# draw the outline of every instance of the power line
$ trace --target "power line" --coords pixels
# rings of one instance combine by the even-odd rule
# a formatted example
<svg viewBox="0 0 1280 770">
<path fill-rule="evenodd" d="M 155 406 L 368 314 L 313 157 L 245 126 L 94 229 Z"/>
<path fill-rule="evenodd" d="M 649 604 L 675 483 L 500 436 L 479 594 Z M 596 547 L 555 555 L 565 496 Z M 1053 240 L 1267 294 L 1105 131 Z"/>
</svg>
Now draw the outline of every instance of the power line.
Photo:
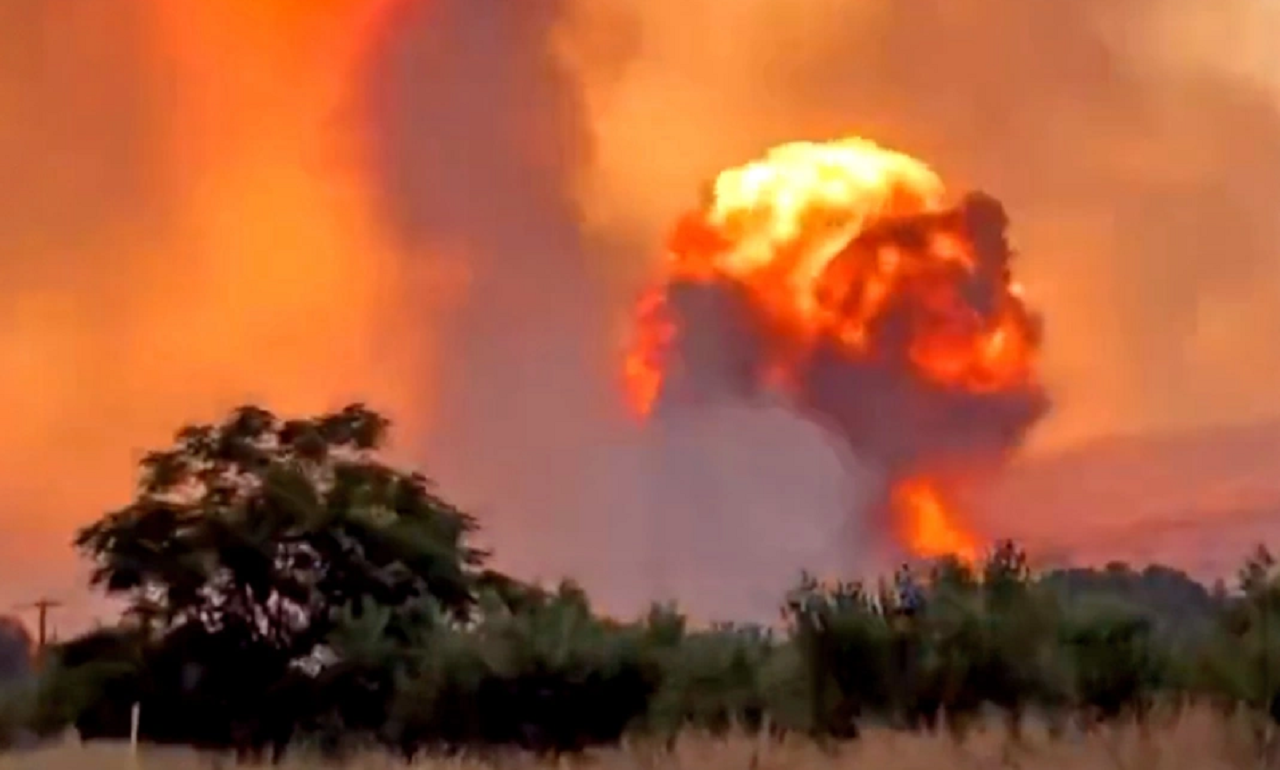
<svg viewBox="0 0 1280 770">
<path fill-rule="evenodd" d="M 63 606 L 63 602 L 45 597 L 16 608 L 20 610 L 37 610 L 37 656 L 42 655 L 49 641 L 48 628 L 48 619 L 49 611 Z"/>
</svg>

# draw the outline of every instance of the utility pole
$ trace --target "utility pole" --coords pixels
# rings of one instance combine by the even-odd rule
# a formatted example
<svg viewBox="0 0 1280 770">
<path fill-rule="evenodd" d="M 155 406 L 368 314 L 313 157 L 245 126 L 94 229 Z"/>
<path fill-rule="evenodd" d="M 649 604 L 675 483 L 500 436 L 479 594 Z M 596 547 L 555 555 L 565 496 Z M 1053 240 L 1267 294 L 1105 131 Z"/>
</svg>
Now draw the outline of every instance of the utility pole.
<svg viewBox="0 0 1280 770">
<path fill-rule="evenodd" d="M 62 602 L 46 598 L 42 598 L 18 609 L 35 609 L 37 613 L 37 660 L 41 660 L 49 640 L 48 631 L 48 614 L 51 609 L 62 607 Z"/>
</svg>

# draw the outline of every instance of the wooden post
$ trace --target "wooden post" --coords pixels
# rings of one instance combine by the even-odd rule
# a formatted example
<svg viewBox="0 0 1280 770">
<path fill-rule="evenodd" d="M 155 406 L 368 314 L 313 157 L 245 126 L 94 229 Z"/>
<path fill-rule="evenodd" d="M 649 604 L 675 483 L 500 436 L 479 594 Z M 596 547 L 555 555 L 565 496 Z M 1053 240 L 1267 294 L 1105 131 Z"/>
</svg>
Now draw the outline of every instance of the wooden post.
<svg viewBox="0 0 1280 770">
<path fill-rule="evenodd" d="M 42 598 L 27 605 L 22 606 L 18 609 L 37 609 L 37 644 L 35 654 L 37 668 L 42 664 L 46 648 L 50 640 L 49 635 L 48 618 L 49 610 L 58 608 L 62 606 L 62 602 L 46 598 Z"/>
<path fill-rule="evenodd" d="M 136 762 L 138 751 L 138 741 L 140 722 L 140 703 L 136 702 L 132 705 L 131 712 L 130 737 L 130 755 Z"/>
</svg>

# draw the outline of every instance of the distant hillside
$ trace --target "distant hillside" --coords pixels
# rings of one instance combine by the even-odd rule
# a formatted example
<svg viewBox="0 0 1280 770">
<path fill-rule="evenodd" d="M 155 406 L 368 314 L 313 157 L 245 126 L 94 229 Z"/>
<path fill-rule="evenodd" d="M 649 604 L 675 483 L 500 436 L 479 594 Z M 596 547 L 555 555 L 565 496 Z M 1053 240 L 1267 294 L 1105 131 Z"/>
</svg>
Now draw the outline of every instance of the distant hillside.
<svg viewBox="0 0 1280 770">
<path fill-rule="evenodd" d="M 1049 562 L 1098 564 L 1113 560 L 1142 564 L 1157 561 L 1184 569 L 1201 579 L 1232 576 L 1246 554 L 1261 541 L 1280 549 L 1280 424 L 1275 423 L 1217 428 L 1177 434 L 1103 439 L 1054 455 L 1023 461 L 1009 472 L 982 507 L 981 520 L 993 535 L 1018 539 Z"/>
</svg>

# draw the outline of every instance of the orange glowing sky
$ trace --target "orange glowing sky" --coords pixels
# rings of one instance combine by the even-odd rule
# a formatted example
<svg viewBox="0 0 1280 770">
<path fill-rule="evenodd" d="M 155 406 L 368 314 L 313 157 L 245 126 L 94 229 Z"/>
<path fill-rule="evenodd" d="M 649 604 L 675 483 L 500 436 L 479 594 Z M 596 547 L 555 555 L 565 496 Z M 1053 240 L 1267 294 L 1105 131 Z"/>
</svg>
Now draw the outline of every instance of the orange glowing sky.
<svg viewBox="0 0 1280 770">
<path fill-rule="evenodd" d="M 220 0 L 0 1 L 0 395 L 6 431 L 0 446 L 0 607 L 42 592 L 69 599 L 79 584 L 78 563 L 66 545 L 73 529 L 128 493 L 136 453 L 162 442 L 175 427 L 250 399 L 290 412 L 362 397 L 392 414 L 411 445 L 425 436 L 448 467 L 442 482 L 478 504 L 507 555 L 545 575 L 584 565 L 606 574 L 616 566 L 595 527 L 646 514 L 624 483 L 592 470 L 610 433 L 612 354 L 662 233 L 697 186 L 717 171 L 782 141 L 859 132 L 928 158 L 958 186 L 983 185 L 1009 205 L 1032 292 L 1048 319 L 1044 372 L 1060 404 L 1045 433 L 1060 444 L 1105 433 L 1252 419 L 1280 414 L 1275 388 L 1280 174 L 1280 62 L 1275 58 L 1280 12 L 1256 0 L 1218 0 L 1188 12 L 1185 0 L 939 3 L 821 0 Z M 394 131 L 375 137 L 366 100 L 381 87 L 399 110 Z M 444 237 L 409 238 L 391 210 L 419 216 Z M 602 547 L 565 549 L 563 530 Z M 378 166 L 367 156 L 378 145 L 391 146 Z"/>
<path fill-rule="evenodd" d="M 29 42 L 27 67 L 51 95 L 43 113 L 27 117 L 49 122 L 40 132 L 0 127 L 7 154 L 38 153 L 45 161 L 19 166 L 18 185 L 55 214 L 45 223 L 0 222 L 5 288 L 0 294 L 0 401 L 6 405 L 7 440 L 0 445 L 0 490 L 6 506 L 0 565 L 30 578 L 20 589 L 7 580 L 0 605 L 20 590 L 66 593 L 72 557 L 65 547 L 71 527 L 128 491 L 133 457 L 186 420 L 210 418 L 231 405 L 255 398 L 280 411 L 319 409 L 345 398 L 367 398 L 411 426 L 425 419 L 426 384 L 412 380 L 428 341 L 411 336 L 429 327 L 429 308 L 414 325 L 388 314 L 404 277 L 371 212 L 365 182 L 355 170 L 354 134 L 343 126 L 343 109 L 353 71 L 383 3 L 366 1 L 190 3 L 130 0 L 125 14 L 79 6 L 65 17 L 15 19 L 2 38 L 42 29 L 47 37 Z M 108 163 L 133 164 L 145 190 L 112 189 L 124 172 Z M 108 49 L 112 28 L 123 28 L 132 63 Z M 383 332 L 394 321 L 400 330 L 390 345 Z M 81 230 L 73 240 L 55 231 L 62 226 Z M 0 71 L 5 86 L 17 89 L 13 73 Z M 127 156 L 105 161 L 131 141 Z"/>
</svg>

